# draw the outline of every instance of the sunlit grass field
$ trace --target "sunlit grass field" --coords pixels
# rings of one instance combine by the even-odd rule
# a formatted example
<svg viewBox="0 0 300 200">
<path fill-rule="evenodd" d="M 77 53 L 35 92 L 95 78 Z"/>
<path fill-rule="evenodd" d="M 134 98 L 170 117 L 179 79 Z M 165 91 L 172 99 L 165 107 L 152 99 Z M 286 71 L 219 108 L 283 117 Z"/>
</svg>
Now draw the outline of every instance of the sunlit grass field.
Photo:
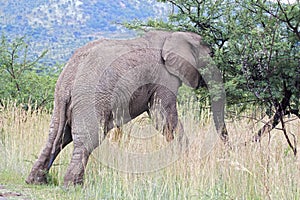
<svg viewBox="0 0 300 200">
<path fill-rule="evenodd" d="M 181 112 L 180 117 L 187 135 L 195 135 L 190 141 L 189 150 L 183 154 L 178 160 L 158 170 L 146 173 L 132 173 L 116 170 L 102 164 L 98 159 L 102 152 L 96 151 L 91 155 L 86 171 L 84 187 L 63 188 L 63 177 L 69 162 L 72 151 L 72 143 L 67 147 L 57 159 L 50 172 L 50 184 L 41 186 L 27 185 L 25 179 L 29 173 L 32 166 L 47 139 L 50 119 L 50 114 L 44 111 L 26 112 L 12 103 L 8 103 L 6 107 L 0 107 L 0 197 L 6 194 L 18 194 L 5 197 L 16 199 L 158 199 L 300 199 L 300 163 L 299 154 L 295 157 L 289 148 L 282 132 L 274 129 L 269 135 L 264 136 L 261 143 L 250 142 L 253 135 L 263 124 L 251 118 L 233 119 L 226 120 L 228 130 L 230 134 L 230 145 L 225 145 L 218 139 L 210 137 L 211 130 L 209 113 L 204 110 L 200 112 L 188 108 Z M 151 150 L 150 146 L 166 145 L 165 138 L 158 133 L 146 144 L 131 136 L 138 135 L 140 131 L 146 132 L 154 129 L 142 128 L 150 121 L 145 118 L 140 118 L 123 127 L 120 140 L 110 138 L 111 145 L 119 145 L 124 149 L 131 148 L 136 151 Z M 300 135 L 300 120 L 290 116 L 287 130 L 295 135 L 299 141 Z M 245 113 L 245 117 L 253 114 Z M 216 143 L 210 140 L 217 139 Z M 195 112 L 199 113 L 195 117 Z"/>
</svg>

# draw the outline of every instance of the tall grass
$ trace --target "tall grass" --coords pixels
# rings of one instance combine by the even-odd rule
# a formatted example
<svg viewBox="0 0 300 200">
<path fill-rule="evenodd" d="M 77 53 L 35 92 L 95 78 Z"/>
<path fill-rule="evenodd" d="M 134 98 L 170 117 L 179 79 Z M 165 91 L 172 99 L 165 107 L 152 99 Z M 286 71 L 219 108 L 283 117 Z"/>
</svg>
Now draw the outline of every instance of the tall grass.
<svg viewBox="0 0 300 200">
<path fill-rule="evenodd" d="M 227 127 L 230 134 L 230 148 L 220 141 L 208 151 L 203 152 L 209 148 L 203 144 L 211 130 L 209 123 L 209 113 L 203 109 L 200 116 L 194 116 L 193 109 L 185 110 L 184 115 L 180 116 L 186 133 L 195 135 L 190 145 L 189 151 L 183 154 L 180 159 L 166 167 L 156 171 L 147 173 L 130 173 L 118 171 L 104 165 L 97 161 L 102 152 L 96 151 L 91 156 L 86 171 L 84 186 L 66 189 L 62 188 L 64 175 L 72 152 L 72 145 L 68 146 L 57 159 L 50 173 L 52 178 L 49 186 L 38 186 L 26 185 L 24 181 L 47 139 L 50 114 L 45 111 L 34 111 L 26 112 L 12 103 L 8 103 L 5 107 L 0 108 L 0 184 L 11 190 L 19 192 L 27 198 L 36 199 L 300 199 L 300 169 L 299 158 L 295 157 L 289 148 L 283 135 L 280 131 L 276 130 L 264 138 L 261 143 L 255 143 L 249 142 L 254 133 L 263 125 L 251 119 L 227 120 Z M 119 145 L 125 148 L 141 151 L 146 150 L 151 152 L 151 143 L 155 145 L 165 145 L 163 137 L 158 134 L 150 143 L 145 144 L 129 136 L 139 134 L 138 131 L 154 131 L 152 130 L 143 130 L 144 124 L 149 122 L 144 118 L 140 118 L 134 122 L 126 125 L 122 129 L 123 133 L 120 142 L 111 141 L 111 145 Z M 292 120 L 288 125 L 288 131 L 300 138 L 300 120 Z"/>
</svg>

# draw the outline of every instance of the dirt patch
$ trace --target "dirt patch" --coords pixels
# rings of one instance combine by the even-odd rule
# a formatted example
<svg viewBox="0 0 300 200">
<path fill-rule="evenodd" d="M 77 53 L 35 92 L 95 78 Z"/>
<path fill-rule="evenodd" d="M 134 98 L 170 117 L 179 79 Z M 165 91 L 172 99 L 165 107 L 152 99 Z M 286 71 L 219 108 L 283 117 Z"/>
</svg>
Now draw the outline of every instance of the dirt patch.
<svg viewBox="0 0 300 200">
<path fill-rule="evenodd" d="M 18 199 L 23 200 L 28 200 L 28 198 L 27 198 L 22 194 L 18 192 L 14 192 L 7 189 L 5 186 L 1 185 L 0 186 L 0 200 Z"/>
<path fill-rule="evenodd" d="M 7 192 L 3 192 L 5 193 L 0 193 L 0 197 L 11 197 L 22 196 L 22 194 L 21 193 Z"/>
</svg>

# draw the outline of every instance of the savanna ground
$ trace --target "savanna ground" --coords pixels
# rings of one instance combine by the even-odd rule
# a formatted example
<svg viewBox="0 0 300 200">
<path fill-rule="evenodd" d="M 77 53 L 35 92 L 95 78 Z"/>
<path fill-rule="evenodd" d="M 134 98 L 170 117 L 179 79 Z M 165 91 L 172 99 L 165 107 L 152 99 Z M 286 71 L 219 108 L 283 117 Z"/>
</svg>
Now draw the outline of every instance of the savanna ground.
<svg viewBox="0 0 300 200">
<path fill-rule="evenodd" d="M 253 134 L 264 124 L 252 118 L 256 113 L 250 111 L 244 114 L 247 118 L 225 120 L 230 134 L 230 148 L 219 141 L 215 143 L 211 141 L 209 121 L 208 113 L 204 110 L 195 117 L 190 108 L 185 110 L 183 115 L 181 111 L 181 119 L 187 134 L 196 134 L 190 145 L 188 153 L 184 153 L 180 159 L 166 167 L 154 172 L 144 173 L 131 173 L 115 170 L 102 164 L 98 160 L 98 152 L 93 153 L 87 166 L 84 187 L 63 188 L 63 176 L 69 162 L 72 151 L 72 145 L 68 146 L 57 159 L 50 172 L 49 185 L 26 185 L 25 180 L 47 138 L 50 114 L 42 111 L 35 111 L 30 114 L 10 103 L 5 108 L 1 106 L 0 115 L 0 199 L 113 199 L 300 199 L 300 161 L 299 156 L 295 157 L 288 146 L 283 134 L 280 130 L 275 130 L 263 137 L 261 143 L 250 142 Z M 145 132 L 154 130 L 148 128 L 142 129 L 150 121 L 144 118 L 140 118 L 133 123 L 125 125 L 123 129 L 123 135 L 119 142 L 111 140 L 111 145 L 118 145 L 122 148 L 131 148 L 137 151 L 150 151 L 151 147 L 164 145 L 164 138 L 158 133 L 145 144 L 141 141 L 137 141 L 129 135 L 138 135 L 139 130 Z M 287 130 L 300 139 L 300 120 L 290 116 Z M 205 146 L 203 141 L 210 143 Z"/>
</svg>

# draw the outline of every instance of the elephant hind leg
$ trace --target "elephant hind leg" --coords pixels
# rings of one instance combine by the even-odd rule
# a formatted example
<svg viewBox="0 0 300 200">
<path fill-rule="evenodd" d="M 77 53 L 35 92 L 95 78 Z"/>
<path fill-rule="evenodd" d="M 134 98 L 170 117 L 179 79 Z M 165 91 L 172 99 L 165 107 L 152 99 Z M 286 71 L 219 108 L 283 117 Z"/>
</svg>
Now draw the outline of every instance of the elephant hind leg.
<svg viewBox="0 0 300 200">
<path fill-rule="evenodd" d="M 50 160 L 50 156 L 54 140 L 55 140 L 55 136 L 57 133 L 59 123 L 56 117 L 58 114 L 58 110 L 55 110 L 52 116 L 51 122 L 50 125 L 49 136 L 46 144 L 40 154 L 38 158 L 35 162 L 32 168 L 30 173 L 26 179 L 25 182 L 29 184 L 46 184 L 47 182 L 47 178 L 46 176 L 48 172 L 47 166 L 48 166 Z"/>
<path fill-rule="evenodd" d="M 66 136 L 70 137 L 70 129 L 66 131 L 67 118 L 66 120 L 67 103 L 64 101 L 60 102 L 56 97 L 55 102 L 54 110 L 53 112 L 50 125 L 48 140 L 45 146 L 39 156 L 38 159 L 33 166 L 30 173 L 25 182 L 29 184 L 47 184 L 47 178 L 46 176 L 56 156 L 55 151 L 62 146 L 64 146 L 73 140 L 69 140 L 71 139 L 63 140 Z M 67 133 L 63 136 L 65 132 L 69 132 Z M 65 145 L 61 145 L 64 143 L 66 143 Z"/>
<path fill-rule="evenodd" d="M 60 139 L 58 144 L 57 144 L 55 153 L 51 155 L 51 149 L 48 144 L 49 144 L 49 142 L 43 150 L 39 158 L 35 163 L 29 175 L 25 181 L 26 183 L 31 184 L 46 184 L 47 182 L 47 174 L 55 159 L 62 149 L 72 141 L 71 128 L 68 124 L 65 128 L 64 133 Z"/>
<path fill-rule="evenodd" d="M 88 160 L 90 153 L 83 145 L 79 146 L 75 146 L 73 152 L 72 158 L 64 178 L 64 186 L 67 187 L 71 185 L 82 185 L 83 183 L 83 179 L 85 170 Z"/>
<path fill-rule="evenodd" d="M 91 113 L 82 111 L 78 116 L 76 112 L 74 119 L 74 126 L 72 126 L 72 135 L 74 148 L 71 160 L 64 177 L 64 186 L 67 187 L 73 185 L 79 185 L 83 184 L 85 170 L 90 155 L 94 149 L 98 147 L 100 143 L 104 140 L 105 136 L 105 132 L 102 128 L 98 122 L 98 118 L 91 114 Z"/>
<path fill-rule="evenodd" d="M 53 163 L 55 159 L 64 147 L 68 145 L 69 143 L 73 141 L 71 131 L 71 127 L 68 125 L 66 125 L 63 135 L 59 138 L 57 145 L 55 147 L 55 152 L 50 155 L 50 159 L 48 164 L 47 166 L 47 170 L 49 170 Z"/>
<path fill-rule="evenodd" d="M 93 150 L 99 145 L 99 141 L 96 141 L 96 135 L 92 135 L 95 141 L 89 143 L 85 140 L 88 138 L 83 138 L 79 137 L 75 138 L 74 143 L 74 148 L 72 156 L 71 161 L 67 169 L 66 173 L 64 177 L 64 186 L 67 187 L 71 185 L 81 185 L 83 184 L 83 180 L 86 167 L 89 157 Z"/>
</svg>

